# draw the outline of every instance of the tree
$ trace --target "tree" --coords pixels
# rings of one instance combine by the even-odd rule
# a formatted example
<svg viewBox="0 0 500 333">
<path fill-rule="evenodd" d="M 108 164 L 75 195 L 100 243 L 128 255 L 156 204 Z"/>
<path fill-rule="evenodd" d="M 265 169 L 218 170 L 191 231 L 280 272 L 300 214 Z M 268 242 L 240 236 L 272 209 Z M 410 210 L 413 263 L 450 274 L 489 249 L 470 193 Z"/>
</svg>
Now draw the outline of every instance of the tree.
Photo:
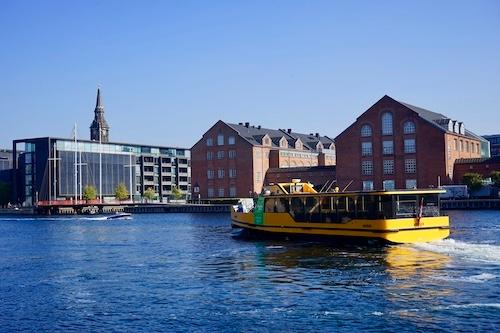
<svg viewBox="0 0 500 333">
<path fill-rule="evenodd" d="M 0 182 L 0 207 L 4 207 L 5 206 L 9 203 L 11 195 L 11 188 L 8 184 L 4 182 Z"/>
<path fill-rule="evenodd" d="M 83 198 L 86 200 L 92 200 L 96 199 L 97 195 L 97 191 L 95 187 L 92 185 L 88 185 L 84 187 L 83 192 Z"/>
<path fill-rule="evenodd" d="M 500 187 L 500 171 L 492 171 L 490 175 L 491 179 L 495 185 L 495 186 Z"/>
<path fill-rule="evenodd" d="M 149 201 L 153 200 L 156 196 L 156 194 L 153 188 L 150 187 L 146 189 L 144 193 L 144 197 Z"/>
<path fill-rule="evenodd" d="M 172 191 L 172 197 L 176 200 L 178 200 L 182 198 L 183 196 L 183 192 L 177 186 L 173 186 Z"/>
<path fill-rule="evenodd" d="M 482 186 L 482 181 L 483 179 L 481 175 L 477 173 L 465 173 L 463 177 L 463 183 L 467 185 L 468 186 L 470 190 L 477 190 L 481 188 Z"/>
<path fill-rule="evenodd" d="M 126 184 L 121 183 L 116 187 L 115 194 L 115 198 L 121 201 L 126 199 L 129 197 L 129 193 L 125 185 Z"/>
</svg>

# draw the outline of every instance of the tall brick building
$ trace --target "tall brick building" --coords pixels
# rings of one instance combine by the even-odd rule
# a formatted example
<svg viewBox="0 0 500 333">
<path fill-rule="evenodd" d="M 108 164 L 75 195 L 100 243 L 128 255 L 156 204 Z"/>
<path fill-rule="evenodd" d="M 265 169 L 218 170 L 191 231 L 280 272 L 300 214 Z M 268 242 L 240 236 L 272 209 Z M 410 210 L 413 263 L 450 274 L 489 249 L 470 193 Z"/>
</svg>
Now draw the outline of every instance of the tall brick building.
<svg viewBox="0 0 500 333">
<path fill-rule="evenodd" d="M 333 139 L 326 136 L 321 136 L 317 133 L 306 134 L 296 133 L 289 129 L 274 130 L 251 125 L 247 123 L 231 124 L 218 120 L 191 149 L 192 159 L 192 173 L 193 195 L 197 196 L 196 189 L 202 198 L 248 197 L 261 192 L 266 172 L 269 168 L 307 167 L 335 164 L 335 147 Z"/>
<path fill-rule="evenodd" d="M 341 189 L 350 183 L 349 190 L 393 189 L 436 187 L 440 178 L 441 184 L 452 183 L 455 160 L 462 158 L 478 158 L 489 154 L 482 149 L 484 139 L 467 130 L 462 122 L 454 120 L 444 115 L 398 101 L 386 95 L 358 117 L 356 121 L 335 138 L 337 153 L 337 180 Z"/>
</svg>

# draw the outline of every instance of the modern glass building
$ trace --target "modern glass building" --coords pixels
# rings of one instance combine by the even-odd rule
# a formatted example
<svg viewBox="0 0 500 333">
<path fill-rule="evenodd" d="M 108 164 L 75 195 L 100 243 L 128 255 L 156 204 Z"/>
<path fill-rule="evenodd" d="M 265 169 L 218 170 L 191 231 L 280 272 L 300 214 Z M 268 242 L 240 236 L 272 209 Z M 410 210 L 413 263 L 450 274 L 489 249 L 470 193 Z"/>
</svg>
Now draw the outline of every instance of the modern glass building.
<svg viewBox="0 0 500 333">
<path fill-rule="evenodd" d="M 17 159 L 13 158 L 14 178 L 13 176 L 14 200 L 24 206 L 33 206 L 40 202 L 63 200 L 81 200 L 83 196 L 83 189 L 88 185 L 94 186 L 97 191 L 98 198 L 105 202 L 110 202 L 114 200 L 116 188 L 121 183 L 125 185 L 130 195 L 130 201 L 143 202 L 144 192 L 148 189 L 154 190 L 157 202 L 167 202 L 172 195 L 172 191 L 176 186 L 183 194 L 184 198 L 190 199 L 191 185 L 191 158 L 189 149 L 172 147 L 150 146 L 119 143 L 100 143 L 96 141 L 43 137 L 13 141 L 12 157 L 18 155 Z"/>
</svg>

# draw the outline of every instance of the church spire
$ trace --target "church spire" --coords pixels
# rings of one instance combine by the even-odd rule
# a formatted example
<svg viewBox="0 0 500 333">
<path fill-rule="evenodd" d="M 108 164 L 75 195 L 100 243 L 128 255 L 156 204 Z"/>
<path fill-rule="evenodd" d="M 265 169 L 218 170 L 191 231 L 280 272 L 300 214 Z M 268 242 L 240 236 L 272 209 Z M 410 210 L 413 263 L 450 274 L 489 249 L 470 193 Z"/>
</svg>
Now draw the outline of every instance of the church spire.
<svg viewBox="0 0 500 333">
<path fill-rule="evenodd" d="M 90 127 L 90 139 L 94 141 L 109 142 L 109 126 L 106 121 L 104 117 L 104 108 L 101 101 L 101 93 L 99 87 L 97 91 L 96 106 L 94 112 L 95 114 L 94 119 Z"/>
</svg>

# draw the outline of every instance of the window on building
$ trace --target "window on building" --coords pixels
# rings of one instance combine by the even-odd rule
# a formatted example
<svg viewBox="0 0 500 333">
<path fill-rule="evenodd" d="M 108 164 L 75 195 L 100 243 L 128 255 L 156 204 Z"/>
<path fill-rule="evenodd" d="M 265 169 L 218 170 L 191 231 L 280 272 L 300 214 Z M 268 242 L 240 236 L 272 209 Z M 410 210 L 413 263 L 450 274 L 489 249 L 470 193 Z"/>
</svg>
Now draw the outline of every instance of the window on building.
<svg viewBox="0 0 500 333">
<path fill-rule="evenodd" d="M 416 159 L 405 159 L 405 173 L 415 173 L 416 171 Z"/>
<path fill-rule="evenodd" d="M 370 125 L 366 124 L 361 127 L 361 136 L 364 137 L 368 137 L 372 136 L 372 129 Z"/>
<path fill-rule="evenodd" d="M 476 145 L 477 153 L 480 154 L 480 147 L 478 142 Z"/>
<path fill-rule="evenodd" d="M 458 140 L 456 139 L 454 139 L 454 146 L 456 151 L 458 151 L 459 147 L 458 146 Z"/>
<path fill-rule="evenodd" d="M 415 139 L 405 139 L 404 142 L 404 152 L 407 153 L 415 153 L 416 151 L 416 146 Z"/>
<path fill-rule="evenodd" d="M 256 172 L 256 180 L 257 182 L 261 181 L 261 172 Z"/>
<path fill-rule="evenodd" d="M 236 178 L 236 169 L 229 169 L 229 177 L 232 178 Z"/>
<path fill-rule="evenodd" d="M 217 145 L 224 145 L 224 135 L 222 134 L 218 134 L 217 139 Z"/>
<path fill-rule="evenodd" d="M 372 142 L 362 142 L 362 148 L 361 146 L 362 156 L 372 156 Z"/>
<path fill-rule="evenodd" d="M 228 144 L 230 145 L 234 145 L 235 143 L 235 137 L 233 136 L 229 136 L 228 139 Z"/>
<path fill-rule="evenodd" d="M 463 140 L 460 140 L 460 151 L 464 151 L 464 145 Z"/>
<path fill-rule="evenodd" d="M 211 138 L 207 138 L 206 141 L 206 145 L 209 146 L 213 146 L 213 139 Z"/>
<path fill-rule="evenodd" d="M 415 133 L 416 128 L 415 127 L 415 123 L 412 121 L 406 121 L 403 126 L 403 130 L 404 134 L 408 134 Z"/>
<path fill-rule="evenodd" d="M 236 157 L 236 151 L 234 150 L 230 150 L 229 149 L 228 154 L 229 159 L 235 159 Z"/>
<path fill-rule="evenodd" d="M 232 186 L 229 189 L 229 196 L 232 197 L 236 197 L 236 187 Z"/>
<path fill-rule="evenodd" d="M 394 160 L 383 160 L 383 173 L 387 175 L 395 174 L 394 173 Z"/>
<path fill-rule="evenodd" d="M 392 135 L 393 133 L 393 118 L 392 113 L 388 112 L 384 112 L 381 117 L 382 129 L 382 134 L 385 135 Z"/>
<path fill-rule="evenodd" d="M 386 190 L 394 190 L 395 188 L 395 184 L 394 180 L 384 180 L 383 183 L 383 189 Z"/>
<path fill-rule="evenodd" d="M 225 155 L 225 151 L 221 150 L 217 152 L 217 159 L 224 159 Z"/>
<path fill-rule="evenodd" d="M 214 179 L 215 174 L 214 170 L 212 170 L 208 169 L 207 172 L 207 178 L 210 179 Z"/>
<path fill-rule="evenodd" d="M 469 145 L 469 141 L 466 141 L 466 145 L 465 143 L 466 148 L 466 152 L 469 152 L 469 148 L 470 150 Z"/>
<path fill-rule="evenodd" d="M 392 140 L 385 140 L 387 141 L 383 141 L 383 154 L 386 155 L 393 155 L 394 153 L 394 145 Z"/>
<path fill-rule="evenodd" d="M 372 191 L 374 188 L 373 181 L 369 180 L 370 181 L 363 181 L 363 191 Z"/>
<path fill-rule="evenodd" d="M 212 160 L 213 158 L 213 152 L 211 151 L 207 151 L 207 160 Z"/>
<path fill-rule="evenodd" d="M 224 192 L 224 188 L 219 188 L 218 191 L 218 197 L 223 197 L 225 196 Z"/>
<path fill-rule="evenodd" d="M 220 179 L 224 178 L 225 174 L 225 170 L 223 169 L 218 169 L 218 178 Z"/>
<path fill-rule="evenodd" d="M 373 162 L 371 161 L 362 161 L 361 169 L 362 173 L 362 175 L 372 175 L 373 173 Z"/>
<path fill-rule="evenodd" d="M 416 179 L 406 179 L 406 189 L 416 189 L 417 187 L 417 183 Z"/>
<path fill-rule="evenodd" d="M 214 189 L 209 187 L 208 190 L 208 197 L 214 197 Z"/>
</svg>

